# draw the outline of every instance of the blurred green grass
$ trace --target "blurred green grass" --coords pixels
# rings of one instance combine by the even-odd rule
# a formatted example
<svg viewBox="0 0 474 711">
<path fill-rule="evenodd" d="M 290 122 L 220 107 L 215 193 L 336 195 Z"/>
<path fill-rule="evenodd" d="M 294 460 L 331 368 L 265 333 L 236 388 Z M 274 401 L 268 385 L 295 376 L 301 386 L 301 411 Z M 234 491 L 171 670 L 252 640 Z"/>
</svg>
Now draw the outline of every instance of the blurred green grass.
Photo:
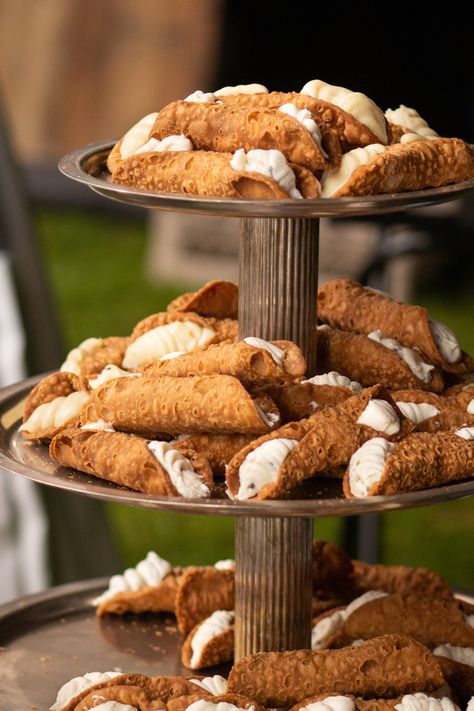
<svg viewBox="0 0 474 711">
<path fill-rule="evenodd" d="M 144 271 L 147 254 L 147 233 L 145 220 L 97 212 L 50 208 L 36 211 L 36 221 L 46 268 L 49 274 L 68 348 L 91 336 L 127 335 L 140 318 L 165 308 L 166 304 L 190 285 L 182 284 L 161 284 L 154 286 L 147 282 Z M 474 588 L 473 524 L 474 518 L 474 498 L 413 510 L 387 513 L 380 517 L 382 534 L 381 551 L 383 562 L 395 564 L 424 565 L 439 571 L 458 587 Z M 134 564 L 151 548 L 177 564 L 201 564 L 233 556 L 233 520 L 225 518 L 173 514 L 107 505 L 106 512 L 116 536 L 125 565 Z M 454 329 L 466 350 L 474 354 L 474 284 L 460 282 L 446 292 L 421 293 L 419 301 L 429 308 L 431 314 Z M 343 523 L 340 518 L 315 520 L 314 537 L 341 542 Z"/>
</svg>

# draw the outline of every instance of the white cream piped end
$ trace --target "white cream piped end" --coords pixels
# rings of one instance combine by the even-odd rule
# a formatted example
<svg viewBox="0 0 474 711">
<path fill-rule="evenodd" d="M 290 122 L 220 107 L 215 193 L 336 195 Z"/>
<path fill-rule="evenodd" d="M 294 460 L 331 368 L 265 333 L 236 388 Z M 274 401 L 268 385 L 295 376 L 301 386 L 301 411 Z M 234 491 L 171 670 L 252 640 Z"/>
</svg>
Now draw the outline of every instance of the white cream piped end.
<svg viewBox="0 0 474 711">
<path fill-rule="evenodd" d="M 373 485 L 379 482 L 384 472 L 386 460 L 394 450 L 395 445 L 384 438 L 377 437 L 371 439 L 366 442 L 353 454 L 349 463 L 349 482 L 352 495 L 356 497 L 366 497 Z"/>
<path fill-rule="evenodd" d="M 239 467 L 239 476 L 240 486 L 235 498 L 239 500 L 246 500 L 252 498 L 257 495 L 266 484 L 276 481 L 280 467 L 290 452 L 299 441 L 295 439 L 281 438 L 274 438 L 263 443 L 250 452 Z"/>
<path fill-rule="evenodd" d="M 461 359 L 462 355 L 461 349 L 454 333 L 444 324 L 436 320 L 430 319 L 429 322 L 430 329 L 435 343 L 439 350 L 442 357 L 449 363 L 456 363 Z"/>
<path fill-rule="evenodd" d="M 375 430 L 390 436 L 397 434 L 400 430 L 400 420 L 395 410 L 390 403 L 384 400 L 374 398 L 370 400 L 357 420 L 357 424 L 365 425 L 370 427 Z"/>
<path fill-rule="evenodd" d="M 272 343 L 263 339 L 255 337 L 248 337 L 243 339 L 245 343 L 255 348 L 264 350 L 269 353 L 276 364 L 281 367 L 283 366 L 283 361 L 285 357 L 285 351 Z"/>
<path fill-rule="evenodd" d="M 359 168 L 370 163 L 387 150 L 387 146 L 379 144 L 372 144 L 362 148 L 354 149 L 344 154 L 338 167 L 324 171 L 321 180 L 321 196 L 327 198 L 334 196 L 348 181 L 354 172 Z"/>
<path fill-rule="evenodd" d="M 119 150 L 121 159 L 124 160 L 135 154 L 138 149 L 147 142 L 151 131 L 158 115 L 158 112 L 152 112 L 141 119 L 125 134 L 121 141 Z"/>
<path fill-rule="evenodd" d="M 272 179 L 292 198 L 301 199 L 302 195 L 296 187 L 296 179 L 295 174 L 288 164 L 284 155 L 281 151 L 273 149 L 268 150 L 258 149 L 249 150 L 246 154 L 243 149 L 238 149 L 233 155 L 230 164 L 233 169 L 239 172 L 253 172 L 262 174 Z"/>
<path fill-rule="evenodd" d="M 398 401 L 395 403 L 404 416 L 416 425 L 420 424 L 426 420 L 431 418 L 439 414 L 440 410 L 430 403 L 419 403 Z"/>
<path fill-rule="evenodd" d="M 189 498 L 206 498 L 210 496 L 210 489 L 200 476 L 194 469 L 191 461 L 184 456 L 179 450 L 174 449 L 170 443 L 153 440 L 149 442 L 147 446 L 150 451 L 170 477 L 171 482 L 177 491 L 179 495 Z"/>
<path fill-rule="evenodd" d="M 55 703 L 50 707 L 50 711 L 60 711 L 67 706 L 70 701 L 78 695 L 97 684 L 105 682 L 113 678 L 121 675 L 121 672 L 108 671 L 110 672 L 93 672 L 87 673 L 82 676 L 75 677 L 66 683 L 59 689 Z"/>
<path fill-rule="evenodd" d="M 202 656 L 206 646 L 212 639 L 228 631 L 234 625 L 234 612 L 225 610 L 217 610 L 202 622 L 191 640 L 191 647 L 192 655 L 190 665 L 191 669 L 199 669 L 202 663 Z"/>
<path fill-rule="evenodd" d="M 180 351 L 186 353 L 210 343 L 215 335 L 215 331 L 191 321 L 175 321 L 168 324 L 154 328 L 140 336 L 128 346 L 123 359 L 122 367 L 131 370 L 140 367 L 146 363 L 159 361 L 163 356 Z"/>
</svg>

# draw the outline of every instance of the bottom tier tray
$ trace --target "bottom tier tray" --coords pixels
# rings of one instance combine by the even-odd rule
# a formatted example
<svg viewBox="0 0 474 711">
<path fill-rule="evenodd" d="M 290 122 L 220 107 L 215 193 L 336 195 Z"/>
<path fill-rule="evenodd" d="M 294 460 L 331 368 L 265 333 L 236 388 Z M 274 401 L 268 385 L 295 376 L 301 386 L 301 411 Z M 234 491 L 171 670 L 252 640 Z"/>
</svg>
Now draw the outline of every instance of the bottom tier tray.
<svg viewBox="0 0 474 711">
<path fill-rule="evenodd" d="M 73 677 L 88 672 L 118 670 L 143 673 L 147 675 L 192 675 L 191 671 L 182 666 L 180 661 L 181 639 L 173 615 L 129 615 L 122 617 L 108 616 L 100 619 L 96 617 L 91 600 L 105 589 L 108 583 L 108 577 L 61 586 L 39 594 L 25 597 L 0 607 L 0 707 L 2 711 L 15 711 L 31 709 L 46 711 L 54 701 L 61 685 Z M 227 674 L 228 668 L 216 667 L 205 672 Z"/>
</svg>

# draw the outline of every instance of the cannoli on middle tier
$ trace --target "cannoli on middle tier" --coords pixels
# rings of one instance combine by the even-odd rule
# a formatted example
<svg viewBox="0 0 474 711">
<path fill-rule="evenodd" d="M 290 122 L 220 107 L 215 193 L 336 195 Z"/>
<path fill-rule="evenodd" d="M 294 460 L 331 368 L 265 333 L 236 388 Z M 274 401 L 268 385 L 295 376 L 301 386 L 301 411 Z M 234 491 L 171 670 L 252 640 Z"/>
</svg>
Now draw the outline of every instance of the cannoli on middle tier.
<svg viewBox="0 0 474 711">
<path fill-rule="evenodd" d="M 226 466 L 237 452 L 249 444 L 256 436 L 252 434 L 201 434 L 183 434 L 178 436 L 172 443 L 175 448 L 181 451 L 188 452 L 191 450 L 204 457 L 208 460 L 214 475 L 220 475 L 224 474 Z"/>
<path fill-rule="evenodd" d="M 470 397 L 465 398 L 469 401 L 467 405 L 459 396 L 446 397 L 417 390 L 403 390 L 392 392 L 392 396 L 401 410 L 414 424 L 418 431 L 432 432 L 445 431 L 466 426 L 474 426 L 474 413 L 469 412 Z"/>
<path fill-rule="evenodd" d="M 172 377 L 167 376 L 159 377 L 121 378 L 107 382 L 94 391 L 82 412 L 82 423 L 93 422 L 101 419 L 109 423 L 116 429 L 154 437 L 163 433 L 175 434 L 188 433 L 254 433 L 259 434 L 271 431 L 280 421 L 279 410 L 269 396 L 262 394 L 252 397 L 235 377 L 224 375 Z"/>
</svg>

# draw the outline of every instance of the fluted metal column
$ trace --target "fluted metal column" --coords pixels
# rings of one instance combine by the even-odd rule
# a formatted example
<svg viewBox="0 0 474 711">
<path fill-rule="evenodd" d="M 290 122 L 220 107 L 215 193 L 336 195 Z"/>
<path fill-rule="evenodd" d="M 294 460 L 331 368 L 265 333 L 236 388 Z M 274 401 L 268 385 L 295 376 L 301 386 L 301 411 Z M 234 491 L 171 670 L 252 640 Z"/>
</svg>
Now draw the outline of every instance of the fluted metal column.
<svg viewBox="0 0 474 711">
<path fill-rule="evenodd" d="M 248 516 L 236 519 L 235 659 L 261 651 L 284 650 L 309 647 L 311 630 L 312 573 L 312 520 L 308 518 L 277 518 Z M 239 337 L 256 336 L 269 340 L 286 339 L 296 342 L 302 349 L 307 361 L 309 374 L 316 373 L 316 310 L 319 234 L 319 219 L 273 218 L 242 218 L 241 223 L 239 297 Z"/>
</svg>

